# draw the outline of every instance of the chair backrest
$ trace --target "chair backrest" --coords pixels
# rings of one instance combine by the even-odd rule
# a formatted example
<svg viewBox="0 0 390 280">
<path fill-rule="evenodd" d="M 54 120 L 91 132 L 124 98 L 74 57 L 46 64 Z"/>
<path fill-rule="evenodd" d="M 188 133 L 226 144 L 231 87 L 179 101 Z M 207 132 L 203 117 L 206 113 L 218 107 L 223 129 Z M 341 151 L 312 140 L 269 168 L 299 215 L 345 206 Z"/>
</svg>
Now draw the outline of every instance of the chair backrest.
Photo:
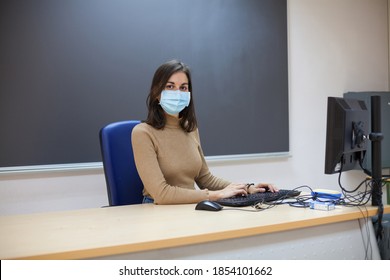
<svg viewBox="0 0 390 280">
<path fill-rule="evenodd" d="M 143 185 L 136 168 L 133 155 L 133 151 L 131 141 L 131 135 L 132 129 L 141 122 L 137 120 L 130 120 L 128 121 L 122 121 L 109 124 L 102 128 L 99 133 L 100 143 L 103 165 L 106 181 L 109 205 L 113 206 L 133 204 L 138 204 L 142 203 L 143 197 L 142 193 L 143 189 Z"/>
</svg>

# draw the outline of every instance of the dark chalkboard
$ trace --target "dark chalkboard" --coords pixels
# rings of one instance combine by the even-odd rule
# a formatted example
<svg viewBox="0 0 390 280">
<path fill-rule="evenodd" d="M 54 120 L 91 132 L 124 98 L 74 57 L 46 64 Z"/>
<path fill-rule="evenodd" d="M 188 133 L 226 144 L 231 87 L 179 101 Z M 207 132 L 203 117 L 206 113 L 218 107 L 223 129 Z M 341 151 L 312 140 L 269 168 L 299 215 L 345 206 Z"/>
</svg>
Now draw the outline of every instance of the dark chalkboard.
<svg viewBox="0 0 390 280">
<path fill-rule="evenodd" d="M 193 77 L 193 92 L 202 143 L 206 156 L 232 155 L 285 152 L 289 150 L 288 117 L 287 15 L 286 0 L 80 0 L 55 1 L 51 0 L 19 1 L 5 0 L 0 5 L 0 167 L 95 162 L 101 161 L 98 134 L 101 127 L 111 122 L 128 119 L 146 119 L 146 99 L 155 69 L 162 63 L 173 58 L 179 59 L 191 66 Z"/>
</svg>

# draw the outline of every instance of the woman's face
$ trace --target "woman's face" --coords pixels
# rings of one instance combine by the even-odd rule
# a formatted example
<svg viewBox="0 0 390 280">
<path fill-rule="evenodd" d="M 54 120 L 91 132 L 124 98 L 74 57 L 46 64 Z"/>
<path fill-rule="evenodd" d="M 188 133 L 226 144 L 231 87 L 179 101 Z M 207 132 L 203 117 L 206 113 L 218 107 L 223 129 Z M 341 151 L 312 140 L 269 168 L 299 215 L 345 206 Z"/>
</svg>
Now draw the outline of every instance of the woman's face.
<svg viewBox="0 0 390 280">
<path fill-rule="evenodd" d="M 164 89 L 167 90 L 179 90 L 183 92 L 185 92 L 189 91 L 189 85 L 187 75 L 183 72 L 176 72 L 169 78 L 167 83 L 166 84 Z"/>
<path fill-rule="evenodd" d="M 182 92 L 188 92 L 189 90 L 189 82 L 187 76 L 184 72 L 176 72 L 169 78 L 163 89 L 163 90 L 176 91 L 178 90 Z M 160 102 L 161 98 L 161 92 L 158 97 L 158 101 Z M 179 116 L 179 114 L 174 114 L 174 116 Z"/>
</svg>

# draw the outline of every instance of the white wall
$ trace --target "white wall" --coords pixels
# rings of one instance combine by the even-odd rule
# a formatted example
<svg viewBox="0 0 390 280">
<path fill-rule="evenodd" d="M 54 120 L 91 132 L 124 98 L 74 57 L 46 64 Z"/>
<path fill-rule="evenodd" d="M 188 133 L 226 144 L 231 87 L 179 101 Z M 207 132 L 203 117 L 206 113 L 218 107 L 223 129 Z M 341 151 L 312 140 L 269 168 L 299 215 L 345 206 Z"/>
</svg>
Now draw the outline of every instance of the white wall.
<svg viewBox="0 0 390 280">
<path fill-rule="evenodd" d="M 324 175 L 324 162 L 326 119 L 326 101 L 328 96 L 340 96 L 347 91 L 389 91 L 388 0 L 288 0 L 289 48 L 289 89 L 290 111 L 290 142 L 291 158 L 274 158 L 228 162 L 210 162 L 210 168 L 217 175 L 236 182 L 273 182 L 281 188 L 293 188 L 300 185 L 308 185 L 314 188 L 324 188 L 337 189 L 337 175 Z M 88 170 L 27 173 L 0 174 L 0 215 L 99 207 L 107 204 L 105 181 L 102 168 Z M 342 177 L 343 184 L 354 188 L 364 177 L 361 171 L 346 172 Z"/>
</svg>

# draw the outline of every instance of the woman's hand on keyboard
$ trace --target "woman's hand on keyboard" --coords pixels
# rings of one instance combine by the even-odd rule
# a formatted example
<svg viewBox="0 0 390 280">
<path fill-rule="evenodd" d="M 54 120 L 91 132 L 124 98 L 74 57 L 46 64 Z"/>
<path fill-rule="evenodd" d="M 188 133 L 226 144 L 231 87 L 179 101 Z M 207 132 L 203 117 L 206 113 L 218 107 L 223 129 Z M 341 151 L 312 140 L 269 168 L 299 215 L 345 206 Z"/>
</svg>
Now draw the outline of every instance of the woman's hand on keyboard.
<svg viewBox="0 0 390 280">
<path fill-rule="evenodd" d="M 277 192 L 278 190 L 278 188 L 272 184 L 266 183 L 260 183 L 253 185 L 248 188 L 248 193 L 266 192 Z"/>
<path fill-rule="evenodd" d="M 209 191 L 209 199 L 212 200 L 216 200 L 224 198 L 229 198 L 235 196 L 241 195 L 246 196 L 247 194 L 247 184 L 242 184 L 232 183 L 225 187 L 224 189 L 216 191 Z"/>
</svg>

